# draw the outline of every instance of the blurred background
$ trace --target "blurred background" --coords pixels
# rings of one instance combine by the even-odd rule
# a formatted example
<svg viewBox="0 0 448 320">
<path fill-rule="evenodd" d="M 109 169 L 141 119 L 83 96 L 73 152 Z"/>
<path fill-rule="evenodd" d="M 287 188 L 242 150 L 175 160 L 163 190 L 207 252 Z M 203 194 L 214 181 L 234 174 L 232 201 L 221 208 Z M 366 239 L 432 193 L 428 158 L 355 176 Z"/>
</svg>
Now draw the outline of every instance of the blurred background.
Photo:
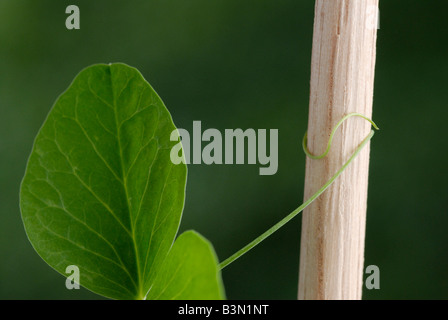
<svg viewBox="0 0 448 320">
<path fill-rule="evenodd" d="M 279 129 L 279 170 L 274 176 L 259 176 L 258 165 L 189 165 L 187 197 L 180 230 L 195 229 L 212 241 L 220 259 L 224 259 L 260 234 L 302 203 L 305 161 L 300 142 L 307 126 L 314 1 L 281 0 L 152 0 L 148 1 L 88 0 L 0 0 L 0 299 L 98 299 L 102 298 L 86 290 L 66 290 L 64 278 L 44 263 L 31 247 L 23 228 L 19 208 L 19 187 L 34 138 L 54 102 L 82 68 L 97 63 L 122 62 L 138 68 L 163 99 L 177 126 L 191 131 L 193 120 L 202 120 L 202 128 L 230 128 Z M 380 28 L 378 38 L 373 118 L 381 128 L 372 141 L 367 222 L 365 265 L 377 265 L 381 270 L 380 290 L 364 290 L 363 299 L 448 299 L 448 153 L 447 149 L 448 87 L 448 1 L 389 0 L 380 2 Z M 296 299 L 297 291 L 301 220 L 300 215 L 244 257 L 222 271 L 228 299 Z M 65 8 L 71 4 L 79 5 L 81 15 L 81 30 L 67 30 Z"/>
</svg>

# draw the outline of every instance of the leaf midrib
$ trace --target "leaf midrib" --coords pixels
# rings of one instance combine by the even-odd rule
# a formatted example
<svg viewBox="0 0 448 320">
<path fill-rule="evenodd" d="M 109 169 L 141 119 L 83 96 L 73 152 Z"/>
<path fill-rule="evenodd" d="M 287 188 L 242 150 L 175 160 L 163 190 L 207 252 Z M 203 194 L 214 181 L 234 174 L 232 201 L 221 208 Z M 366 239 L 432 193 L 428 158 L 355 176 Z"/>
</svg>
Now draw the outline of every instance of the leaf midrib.
<svg viewBox="0 0 448 320">
<path fill-rule="evenodd" d="M 120 133 L 121 125 L 119 125 L 117 114 L 117 108 L 116 101 L 121 95 L 124 90 L 129 84 L 129 83 L 132 78 L 129 78 L 118 96 L 116 96 L 116 92 L 114 84 L 112 72 L 112 68 L 109 66 L 110 77 L 112 94 L 114 116 L 116 128 L 116 135 L 119 152 L 119 163 L 121 168 L 122 182 L 123 189 L 125 193 L 127 210 L 128 212 L 131 231 L 131 235 L 132 243 L 134 248 L 135 260 L 137 271 L 137 294 L 136 299 L 140 300 L 144 299 L 144 295 L 142 293 L 142 286 L 140 266 L 138 250 L 137 243 L 136 245 L 135 229 L 131 212 L 131 206 L 129 200 L 129 196 L 127 188 L 127 176 L 125 173 L 123 162 L 123 150 L 121 144 Z"/>
</svg>

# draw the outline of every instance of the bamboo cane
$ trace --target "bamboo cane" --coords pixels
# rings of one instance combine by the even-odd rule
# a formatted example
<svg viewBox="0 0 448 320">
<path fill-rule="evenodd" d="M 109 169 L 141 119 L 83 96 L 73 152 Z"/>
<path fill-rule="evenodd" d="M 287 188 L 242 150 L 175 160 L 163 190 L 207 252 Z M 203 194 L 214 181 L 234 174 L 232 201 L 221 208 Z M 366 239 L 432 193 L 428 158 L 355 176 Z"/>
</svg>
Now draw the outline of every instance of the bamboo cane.
<svg viewBox="0 0 448 320">
<path fill-rule="evenodd" d="M 331 130 L 345 114 L 356 112 L 371 118 L 372 110 L 378 5 L 378 0 L 316 0 L 311 70 L 310 97 L 308 133 L 308 147 L 313 154 L 320 154 L 325 150 Z M 298 299 L 361 299 L 363 274 L 365 226 L 366 220 L 369 155 L 369 146 L 367 146 L 325 193 L 304 211 L 302 225 Z M 334 137 L 328 157 L 319 160 L 307 159 L 304 198 L 307 199 L 337 171 L 351 155 L 370 130 L 370 124 L 362 119 L 354 118 L 345 122 Z"/>
</svg>

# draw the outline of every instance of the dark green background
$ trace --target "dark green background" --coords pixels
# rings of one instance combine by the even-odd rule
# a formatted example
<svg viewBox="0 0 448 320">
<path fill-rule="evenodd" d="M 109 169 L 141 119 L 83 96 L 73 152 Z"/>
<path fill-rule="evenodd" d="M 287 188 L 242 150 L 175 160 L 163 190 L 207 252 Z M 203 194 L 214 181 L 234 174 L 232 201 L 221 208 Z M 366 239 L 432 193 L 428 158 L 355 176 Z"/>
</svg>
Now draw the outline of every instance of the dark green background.
<svg viewBox="0 0 448 320">
<path fill-rule="evenodd" d="M 195 229 L 212 241 L 221 260 L 225 258 L 264 231 L 302 202 L 305 158 L 300 146 L 300 140 L 307 127 L 311 48 L 314 8 L 313 0 L 170 0 L 122 1 L 0 0 L 0 299 L 95 299 L 100 297 L 83 289 L 70 291 L 65 288 L 64 278 L 47 266 L 34 251 L 27 239 L 21 220 L 18 202 L 19 187 L 34 138 L 55 100 L 82 68 L 95 63 L 123 62 L 138 68 L 164 100 L 178 127 L 191 129 L 193 120 L 201 120 L 203 128 L 279 128 L 279 170 L 275 176 L 258 176 L 258 165 L 189 165 L 187 196 L 181 229 Z M 382 129 L 372 140 L 365 265 L 376 264 L 381 269 L 381 290 L 364 290 L 364 299 L 448 299 L 448 218 L 447 129 L 448 107 L 448 1 L 382 0 L 380 4 L 381 28 L 378 33 L 378 47 L 373 118 Z M 295 299 L 297 290 L 300 230 L 300 219 L 296 218 L 261 245 L 223 271 L 228 299 Z M 81 29 L 69 31 L 65 27 L 65 7 L 77 3 L 81 12 Z"/>
</svg>

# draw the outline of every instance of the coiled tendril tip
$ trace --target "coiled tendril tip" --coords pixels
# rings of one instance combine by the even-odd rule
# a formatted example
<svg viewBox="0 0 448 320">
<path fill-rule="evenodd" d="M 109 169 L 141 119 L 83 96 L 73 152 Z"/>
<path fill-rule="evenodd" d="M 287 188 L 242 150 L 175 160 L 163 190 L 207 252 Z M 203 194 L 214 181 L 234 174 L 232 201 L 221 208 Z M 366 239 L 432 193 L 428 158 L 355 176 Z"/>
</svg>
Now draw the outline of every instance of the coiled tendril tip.
<svg viewBox="0 0 448 320">
<path fill-rule="evenodd" d="M 379 127 L 369 118 L 359 113 L 350 113 L 343 117 L 336 125 L 333 129 L 330 135 L 326 150 L 320 155 L 315 155 L 310 152 L 307 145 L 307 132 L 305 132 L 302 142 L 302 145 L 304 152 L 309 158 L 314 159 L 321 159 L 325 157 L 326 157 L 329 152 L 334 135 L 336 131 L 342 124 L 345 120 L 351 117 L 356 116 L 360 117 L 366 120 L 371 123 L 372 126 L 377 130 L 379 130 Z"/>
</svg>

